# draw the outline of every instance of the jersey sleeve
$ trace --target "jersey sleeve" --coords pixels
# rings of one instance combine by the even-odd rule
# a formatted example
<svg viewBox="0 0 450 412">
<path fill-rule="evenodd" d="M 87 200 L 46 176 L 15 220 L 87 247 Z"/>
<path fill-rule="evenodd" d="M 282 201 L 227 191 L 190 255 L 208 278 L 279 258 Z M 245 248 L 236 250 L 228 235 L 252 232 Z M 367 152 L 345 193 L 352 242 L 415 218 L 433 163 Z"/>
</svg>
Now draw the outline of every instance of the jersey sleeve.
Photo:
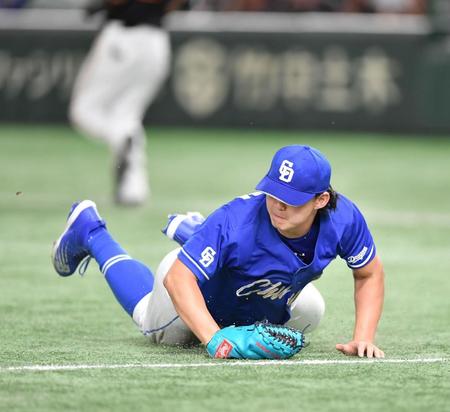
<svg viewBox="0 0 450 412">
<path fill-rule="evenodd" d="M 210 215 L 195 233 L 183 246 L 177 257 L 194 273 L 200 283 L 205 282 L 219 272 L 227 258 L 229 233 L 230 229 L 226 210 L 222 207 Z"/>
<path fill-rule="evenodd" d="M 352 218 L 343 234 L 340 243 L 340 249 L 339 256 L 346 261 L 348 267 L 352 269 L 362 268 L 372 261 L 376 254 L 376 247 L 373 239 L 366 222 L 362 214 L 356 206 L 352 202 Z"/>
</svg>

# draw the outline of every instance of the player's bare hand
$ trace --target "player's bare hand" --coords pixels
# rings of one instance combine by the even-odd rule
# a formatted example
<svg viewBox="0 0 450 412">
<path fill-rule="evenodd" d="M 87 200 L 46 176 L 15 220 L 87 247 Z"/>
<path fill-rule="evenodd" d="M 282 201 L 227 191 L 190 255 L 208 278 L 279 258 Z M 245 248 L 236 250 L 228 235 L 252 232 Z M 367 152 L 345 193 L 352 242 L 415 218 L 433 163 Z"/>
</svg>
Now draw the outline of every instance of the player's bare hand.
<svg viewBox="0 0 450 412">
<path fill-rule="evenodd" d="M 385 356 L 384 352 L 377 347 L 373 343 L 364 341 L 351 341 L 345 344 L 337 344 L 336 349 L 346 355 L 351 356 L 355 356 L 371 358 L 384 358 Z"/>
</svg>

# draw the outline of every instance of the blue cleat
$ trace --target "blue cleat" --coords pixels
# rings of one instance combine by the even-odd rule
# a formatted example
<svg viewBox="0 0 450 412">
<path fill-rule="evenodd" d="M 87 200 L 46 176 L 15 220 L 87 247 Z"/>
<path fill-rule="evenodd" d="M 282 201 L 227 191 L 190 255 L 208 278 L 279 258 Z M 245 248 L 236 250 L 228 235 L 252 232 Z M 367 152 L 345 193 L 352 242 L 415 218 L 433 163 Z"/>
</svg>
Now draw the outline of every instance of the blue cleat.
<svg viewBox="0 0 450 412">
<path fill-rule="evenodd" d="M 67 220 L 67 223 L 64 231 L 59 238 L 53 245 L 52 256 L 53 265 L 57 273 L 61 276 L 70 276 L 80 267 L 79 273 L 82 274 L 82 265 L 85 270 L 90 259 L 89 249 L 87 244 L 88 236 L 92 231 L 100 227 L 106 227 L 106 223 L 99 217 L 95 202 L 88 200 L 73 204 Z M 80 264 L 85 260 L 85 265 Z"/>
<path fill-rule="evenodd" d="M 161 230 L 166 236 L 173 240 L 182 245 L 190 238 L 204 221 L 206 219 L 198 212 L 189 212 L 186 214 L 172 214 L 168 216 L 168 221 L 165 227 Z"/>
</svg>

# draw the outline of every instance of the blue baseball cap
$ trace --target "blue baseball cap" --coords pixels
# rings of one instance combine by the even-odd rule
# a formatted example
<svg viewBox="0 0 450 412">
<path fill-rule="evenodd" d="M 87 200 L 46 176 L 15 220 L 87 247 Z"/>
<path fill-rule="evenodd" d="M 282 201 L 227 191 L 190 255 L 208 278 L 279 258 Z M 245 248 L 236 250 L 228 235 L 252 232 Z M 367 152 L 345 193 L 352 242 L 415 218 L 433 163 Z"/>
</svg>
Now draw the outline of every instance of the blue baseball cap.
<svg viewBox="0 0 450 412">
<path fill-rule="evenodd" d="M 274 156 L 269 170 L 267 174 L 259 183 L 255 188 L 291 206 L 301 206 L 310 200 L 316 195 L 324 192 L 330 187 L 331 167 L 329 162 L 321 152 L 309 146 L 297 145 L 292 145 L 281 148 L 277 151 Z"/>
</svg>

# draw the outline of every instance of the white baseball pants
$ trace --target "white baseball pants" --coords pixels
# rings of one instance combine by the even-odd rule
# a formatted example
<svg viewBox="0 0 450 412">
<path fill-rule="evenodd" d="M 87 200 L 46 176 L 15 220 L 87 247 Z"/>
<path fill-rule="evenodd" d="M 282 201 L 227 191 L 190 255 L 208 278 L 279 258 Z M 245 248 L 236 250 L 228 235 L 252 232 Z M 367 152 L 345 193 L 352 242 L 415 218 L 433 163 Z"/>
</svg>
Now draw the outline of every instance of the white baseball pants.
<svg viewBox="0 0 450 412">
<path fill-rule="evenodd" d="M 144 297 L 136 306 L 133 313 L 133 319 L 143 333 L 148 336 L 153 342 L 167 344 L 171 345 L 176 344 L 189 344 L 198 342 L 197 338 L 179 317 L 170 298 L 168 293 L 163 284 L 164 279 L 169 270 L 176 258 L 180 249 L 179 248 L 172 251 L 164 257 L 159 266 L 156 273 L 153 291 Z M 303 331 L 310 332 L 317 327 L 324 314 L 325 308 L 325 304 L 319 290 L 310 282 L 301 292 L 291 306 L 291 318 L 286 325 Z"/>
<path fill-rule="evenodd" d="M 148 106 L 154 99 L 169 71 L 170 55 L 170 43 L 168 34 L 160 28 L 142 25 L 127 28 L 120 21 L 109 21 L 101 31 L 94 43 L 80 70 L 74 86 L 69 112 L 69 116 L 74 126 L 87 135 L 105 141 L 114 149 L 120 145 L 126 137 L 143 132 L 142 121 Z"/>
</svg>

